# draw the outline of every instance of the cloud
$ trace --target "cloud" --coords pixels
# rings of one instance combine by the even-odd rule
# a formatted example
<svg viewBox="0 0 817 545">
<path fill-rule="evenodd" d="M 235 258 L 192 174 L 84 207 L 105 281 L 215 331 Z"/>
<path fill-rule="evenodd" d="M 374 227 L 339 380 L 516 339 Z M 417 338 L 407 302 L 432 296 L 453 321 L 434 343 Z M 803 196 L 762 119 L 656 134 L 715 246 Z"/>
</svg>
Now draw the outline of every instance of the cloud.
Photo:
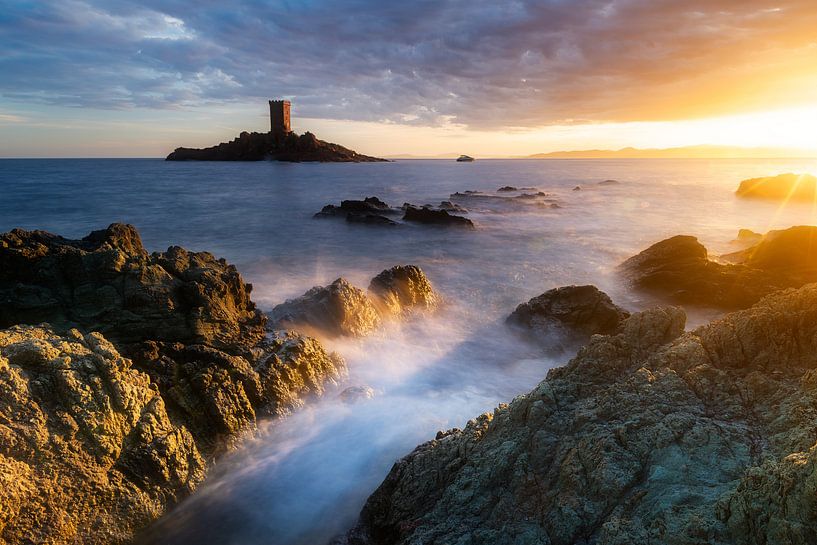
<svg viewBox="0 0 817 545">
<path fill-rule="evenodd" d="M 496 2 L 487 0 L 384 2 L 379 0 L 237 1 L 232 3 L 187 0 L 143 1 L 62 0 L 57 2 L 7 2 L 0 20 L 0 93 L 6 100 L 94 108 L 183 108 L 197 105 L 252 102 L 281 95 L 293 99 L 296 116 L 434 125 L 455 124 L 478 128 L 534 127 L 559 123 L 680 119 L 749 110 L 777 103 L 807 102 L 817 78 L 816 11 L 811 0 L 690 0 L 569 0 Z"/>
</svg>

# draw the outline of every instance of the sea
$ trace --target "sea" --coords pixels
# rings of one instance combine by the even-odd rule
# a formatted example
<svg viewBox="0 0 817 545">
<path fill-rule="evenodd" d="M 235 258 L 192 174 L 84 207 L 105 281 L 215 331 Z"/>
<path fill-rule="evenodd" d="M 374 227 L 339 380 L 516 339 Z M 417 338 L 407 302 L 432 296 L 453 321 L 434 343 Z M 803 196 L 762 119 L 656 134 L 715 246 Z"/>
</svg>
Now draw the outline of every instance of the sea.
<svg viewBox="0 0 817 545">
<path fill-rule="evenodd" d="M 548 350 L 521 339 L 503 323 L 517 305 L 556 286 L 592 283 L 609 294 L 617 304 L 635 312 L 661 302 L 631 289 L 616 271 L 619 263 L 655 242 L 677 234 L 694 235 L 715 255 L 739 249 L 736 234 L 741 227 L 759 232 L 817 222 L 817 205 L 810 203 L 780 203 L 736 198 L 734 191 L 742 179 L 789 172 L 817 174 L 816 159 L 628 159 L 478 160 L 468 164 L 445 160 L 411 160 L 359 164 L 168 162 L 156 159 L 0 159 L 0 230 L 41 229 L 74 239 L 118 221 L 136 225 L 148 251 L 162 251 L 173 244 L 227 258 L 253 286 L 252 298 L 263 311 L 341 276 L 365 290 L 372 276 L 396 264 L 421 266 L 444 301 L 438 312 L 389 323 L 363 339 L 321 339 L 347 361 L 351 373 L 346 386 L 372 387 L 375 397 L 351 405 L 340 401 L 335 390 L 284 419 L 260 423 L 260 434 L 217 462 L 205 484 L 146 531 L 145 542 L 163 544 L 280 545 L 324 544 L 353 525 L 362 506 L 396 461 L 441 430 L 464 426 L 470 419 L 533 389 L 554 366 L 563 365 L 573 354 Z M 347 223 L 341 219 L 313 219 L 323 205 L 372 196 L 398 207 L 404 203 L 437 205 L 450 199 L 464 207 L 477 227 L 473 230 L 408 224 L 391 227 Z M 688 328 L 718 317 L 717 309 L 688 309 Z M 496 192 L 507 185 L 519 191 Z M 477 191 L 463 198 L 450 195 Z M 513 198 L 543 192 L 533 198 Z"/>
</svg>

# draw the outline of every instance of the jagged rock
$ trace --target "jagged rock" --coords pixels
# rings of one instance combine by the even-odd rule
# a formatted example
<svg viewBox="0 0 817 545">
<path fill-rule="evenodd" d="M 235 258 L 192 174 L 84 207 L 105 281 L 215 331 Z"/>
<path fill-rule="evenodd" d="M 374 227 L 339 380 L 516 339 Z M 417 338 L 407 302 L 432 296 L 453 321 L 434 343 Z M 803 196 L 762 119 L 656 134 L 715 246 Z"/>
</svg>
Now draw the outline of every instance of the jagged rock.
<svg viewBox="0 0 817 545">
<path fill-rule="evenodd" d="M 434 309 L 438 303 L 438 297 L 427 277 L 419 267 L 411 265 L 397 266 L 383 271 L 372 279 L 368 288 L 369 295 L 383 314 L 398 315 L 409 309 Z"/>
<path fill-rule="evenodd" d="M 0 331 L 0 523 L 0 540 L 4 543 L 62 543 L 111 544 L 128 543 L 137 531 L 178 500 L 191 492 L 205 476 L 205 465 L 188 430 L 170 421 L 163 400 L 147 375 L 134 369 L 100 333 L 83 335 L 74 329 L 62 336 L 45 326 L 17 326 Z"/>
<path fill-rule="evenodd" d="M 817 199 L 817 178 L 808 174 L 801 175 L 790 173 L 773 176 L 748 179 L 741 182 L 736 192 L 736 196 L 776 200 L 789 200 L 813 202 Z"/>
<path fill-rule="evenodd" d="M 375 392 L 371 387 L 365 386 L 354 386 L 345 389 L 338 396 L 344 403 L 353 404 L 370 399 L 375 398 Z"/>
<path fill-rule="evenodd" d="M 167 161 L 189 161 L 193 160 L 216 161 L 249 161 L 272 160 L 294 162 L 382 162 L 387 160 L 363 155 L 339 145 L 317 139 L 314 134 L 307 132 L 300 136 L 294 133 L 283 136 L 277 136 L 271 133 L 252 133 L 242 132 L 239 137 L 230 142 L 220 144 L 213 147 L 198 149 L 180 147 L 167 156 Z"/>
<path fill-rule="evenodd" d="M 787 287 L 797 287 L 817 279 L 817 249 L 810 243 L 817 238 L 817 227 L 801 226 L 768 233 L 759 243 L 745 250 L 727 255 L 722 258 L 735 264 L 718 263 L 709 259 L 706 248 L 694 237 L 678 235 L 657 243 L 621 264 L 621 269 L 636 287 L 661 294 L 678 303 L 693 303 L 725 308 L 745 308 L 756 302 L 765 295 Z"/>
<path fill-rule="evenodd" d="M 614 304 L 608 295 L 591 285 L 577 286 L 573 285 L 552 289 L 518 306 L 508 317 L 506 323 L 523 331 L 544 344 L 552 347 L 561 348 L 563 343 L 572 344 L 588 341 L 592 334 L 610 334 L 615 333 L 629 313 Z"/>
<path fill-rule="evenodd" d="M 397 226 L 398 223 L 384 216 L 372 214 L 349 213 L 346 217 L 346 221 L 352 223 L 357 223 L 371 225 Z"/>
<path fill-rule="evenodd" d="M 817 537 L 816 454 L 817 444 L 817 284 L 773 294 L 755 305 L 683 335 L 684 314 L 676 308 L 655 309 L 630 316 L 615 336 L 595 336 L 566 367 L 554 369 L 533 391 L 468 422 L 464 429 L 442 432 L 398 462 L 364 506 L 358 527 L 345 538 L 347 543 L 376 545 L 399 544 L 460 543 L 507 545 L 522 543 L 564 545 L 587 542 L 602 545 L 645 543 L 676 545 L 806 545 Z"/>
<path fill-rule="evenodd" d="M 93 232 L 81 240 L 70 240 L 42 231 L 13 230 L 0 236 L 0 328 L 23 323 L 33 324 L 47 322 L 59 328 L 78 327 L 85 331 L 99 331 L 116 343 L 140 342 L 145 339 L 202 344 L 223 348 L 238 344 L 253 344 L 264 336 L 264 318 L 250 299 L 251 286 L 244 283 L 236 268 L 206 252 L 191 252 L 179 247 L 170 247 L 166 252 L 147 255 L 135 227 L 122 224 L 113 224 L 106 229 Z"/>
<path fill-rule="evenodd" d="M 344 278 L 339 278 L 327 286 L 317 286 L 309 290 L 300 297 L 289 300 L 273 308 L 269 315 L 273 328 L 304 327 L 313 328 L 330 335 L 364 336 L 380 326 L 380 316 L 371 301 L 363 291 L 351 285 Z"/>
<path fill-rule="evenodd" d="M 511 186 L 504 186 L 497 189 L 497 192 L 514 192 L 519 190 L 515 186 Z"/>
<path fill-rule="evenodd" d="M 438 225 L 449 225 L 470 228 L 474 228 L 474 224 L 470 219 L 451 214 L 445 210 L 436 210 L 429 208 L 418 208 L 413 206 L 409 206 L 405 208 L 403 220 L 427 224 Z"/>
</svg>

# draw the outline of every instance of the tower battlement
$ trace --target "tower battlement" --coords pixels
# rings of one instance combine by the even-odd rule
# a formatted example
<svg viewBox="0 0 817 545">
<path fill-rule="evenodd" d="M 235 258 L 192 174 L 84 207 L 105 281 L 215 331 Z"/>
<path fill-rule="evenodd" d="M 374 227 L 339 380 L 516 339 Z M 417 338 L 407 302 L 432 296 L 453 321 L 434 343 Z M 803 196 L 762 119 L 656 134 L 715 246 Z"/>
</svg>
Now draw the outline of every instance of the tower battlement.
<svg viewBox="0 0 817 545">
<path fill-rule="evenodd" d="M 287 100 L 269 100 L 270 112 L 271 134 L 285 136 L 291 132 L 290 117 L 291 102 Z"/>
</svg>

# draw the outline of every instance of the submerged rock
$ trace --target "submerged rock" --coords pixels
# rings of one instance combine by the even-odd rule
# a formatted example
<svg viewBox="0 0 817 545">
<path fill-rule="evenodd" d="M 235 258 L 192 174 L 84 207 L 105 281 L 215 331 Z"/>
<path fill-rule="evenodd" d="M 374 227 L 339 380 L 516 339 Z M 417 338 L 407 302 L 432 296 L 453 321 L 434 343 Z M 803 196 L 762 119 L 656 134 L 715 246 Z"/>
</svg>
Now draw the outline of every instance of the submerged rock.
<svg viewBox="0 0 817 545">
<path fill-rule="evenodd" d="M 586 341 L 594 334 L 612 334 L 617 331 L 623 320 L 629 316 L 628 312 L 615 305 L 608 295 L 591 285 L 577 286 L 573 285 L 551 289 L 525 303 L 519 305 L 508 317 L 506 323 L 523 331 L 542 343 L 554 347 L 561 347 L 563 342 L 572 344 Z"/>
<path fill-rule="evenodd" d="M 405 208 L 403 220 L 420 223 L 435 225 L 447 225 L 470 228 L 474 228 L 473 222 L 469 219 L 464 217 L 451 214 L 445 210 L 436 210 L 429 208 L 418 208 L 413 206 L 409 206 Z"/>
<path fill-rule="evenodd" d="M 515 192 L 519 189 L 513 186 L 504 186 L 497 189 L 497 192 Z"/>
<path fill-rule="evenodd" d="M 273 328 L 313 328 L 330 335 L 364 336 L 380 326 L 380 316 L 371 301 L 363 291 L 341 277 L 328 286 L 317 286 L 309 290 L 300 297 L 289 300 L 273 308 L 269 315 Z"/>
<path fill-rule="evenodd" d="M 383 271 L 373 278 L 368 288 L 369 295 L 383 313 L 398 315 L 409 309 L 434 309 L 438 303 L 438 297 L 427 277 L 419 267 L 411 265 L 397 266 Z"/>
<path fill-rule="evenodd" d="M 375 392 L 371 387 L 365 386 L 354 386 L 345 389 L 338 396 L 344 403 L 353 404 L 370 399 L 375 398 Z"/>
<path fill-rule="evenodd" d="M 464 429 L 441 433 L 397 462 L 362 510 L 358 527 L 347 536 L 347 543 L 377 545 L 439 543 L 480 543 L 502 545 L 525 543 L 595 543 L 602 545 L 639 543 L 737 545 L 805 545 L 817 537 L 817 513 L 814 492 L 817 479 L 817 379 L 817 286 L 811 285 L 770 295 L 755 306 L 684 334 L 684 314 L 676 308 L 655 309 L 629 316 L 615 336 L 595 336 L 566 367 L 554 369 L 533 391 L 468 422 Z"/>
<path fill-rule="evenodd" d="M 724 256 L 731 264 L 720 263 L 709 259 L 706 249 L 695 237 L 678 235 L 657 243 L 621 264 L 621 269 L 635 287 L 660 294 L 675 302 L 698 304 L 727 308 L 746 308 L 768 294 L 787 287 L 798 287 L 808 282 L 817 281 L 817 248 L 810 242 L 817 239 L 817 227 L 801 226 L 768 233 L 759 243 L 745 250 Z"/>
<path fill-rule="evenodd" d="M 599 181 L 597 185 L 605 186 L 616 185 L 620 185 L 621 182 L 618 181 L 613 179 L 608 179 L 600 182 Z"/>
<path fill-rule="evenodd" d="M 384 162 L 388 160 L 363 155 L 339 145 L 320 140 L 308 131 L 302 135 L 291 133 L 285 136 L 277 136 L 271 133 L 254 133 L 242 132 L 239 137 L 230 142 L 222 143 L 212 147 L 201 149 L 179 147 L 166 157 L 167 161 L 249 161 L 272 160 L 292 162 Z"/>
<path fill-rule="evenodd" d="M 0 331 L 0 479 L 0 540 L 4 543 L 61 543 L 114 544 L 129 543 L 135 533 L 171 505 L 194 490 L 206 475 L 204 462 L 189 431 L 168 417 L 163 399 L 146 374 L 138 371 L 99 332 L 83 335 L 74 329 L 61 336 L 46 326 L 17 326 Z"/>
<path fill-rule="evenodd" d="M 735 195 L 744 197 L 786 201 L 791 200 L 813 202 L 817 199 L 817 178 L 808 174 L 801 175 L 790 173 L 774 176 L 753 178 L 741 181 Z"/>
</svg>

